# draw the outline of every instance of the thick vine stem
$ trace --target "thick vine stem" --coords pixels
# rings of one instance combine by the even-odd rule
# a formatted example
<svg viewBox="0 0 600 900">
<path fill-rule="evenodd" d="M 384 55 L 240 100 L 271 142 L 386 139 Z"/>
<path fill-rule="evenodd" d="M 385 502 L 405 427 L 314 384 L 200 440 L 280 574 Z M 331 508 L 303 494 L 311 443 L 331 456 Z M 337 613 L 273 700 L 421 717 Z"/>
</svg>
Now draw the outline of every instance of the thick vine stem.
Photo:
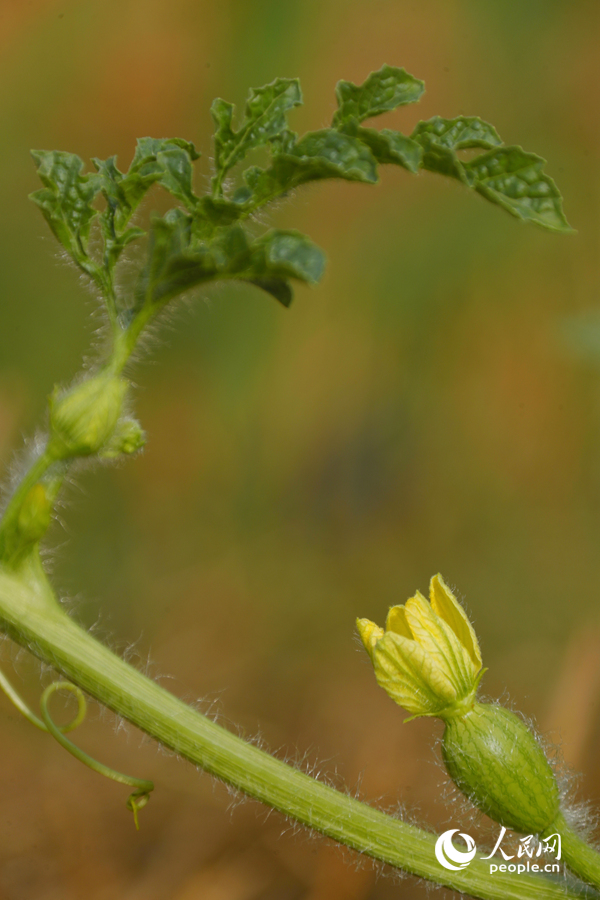
<svg viewBox="0 0 600 900">
<path fill-rule="evenodd" d="M 572 872 L 579 878 L 600 890 L 600 853 L 579 837 L 567 823 L 563 815 L 559 814 L 552 826 L 548 829 L 547 834 L 557 833 L 561 836 L 563 858 Z"/>
<path fill-rule="evenodd" d="M 236 788 L 348 847 L 410 873 L 483 900 L 547 900 L 595 896 L 584 887 L 576 888 L 535 875 L 490 874 L 487 863 L 475 859 L 466 870 L 453 872 L 442 869 L 434 855 L 435 835 L 396 819 L 318 781 L 240 739 L 196 711 L 127 664 L 85 632 L 60 608 L 45 578 L 27 579 L 0 570 L 0 628 L 10 637 L 56 669 L 84 691 L 175 752 Z"/>
</svg>

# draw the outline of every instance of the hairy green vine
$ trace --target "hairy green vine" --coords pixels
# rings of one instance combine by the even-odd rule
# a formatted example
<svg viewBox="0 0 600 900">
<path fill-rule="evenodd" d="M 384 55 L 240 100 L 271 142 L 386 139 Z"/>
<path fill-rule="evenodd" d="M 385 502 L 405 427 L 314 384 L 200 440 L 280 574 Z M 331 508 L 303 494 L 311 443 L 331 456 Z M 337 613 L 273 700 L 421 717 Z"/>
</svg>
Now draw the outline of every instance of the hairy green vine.
<svg viewBox="0 0 600 900">
<path fill-rule="evenodd" d="M 324 273 L 325 255 L 308 237 L 295 230 L 270 229 L 257 236 L 247 226 L 260 209 L 311 182 L 335 178 L 368 184 L 377 183 L 379 164 L 398 165 L 412 175 L 424 170 L 449 177 L 518 218 L 560 233 L 570 232 L 556 184 L 544 171 L 544 159 L 517 146 L 505 145 L 492 126 L 476 117 L 434 118 L 419 123 L 410 136 L 388 129 L 376 130 L 363 124 L 377 115 L 420 100 L 425 85 L 401 68 L 384 66 L 360 85 L 340 81 L 336 90 L 338 106 L 330 126 L 299 136 L 288 127 L 287 116 L 303 99 L 297 79 L 280 79 L 250 92 L 241 120 L 234 122 L 234 106 L 218 98 L 213 104 L 215 169 L 209 192 L 196 194 L 192 167 L 199 154 L 192 143 L 178 138 L 141 138 L 127 172 L 120 171 L 114 158 L 93 160 L 94 171 L 85 172 L 82 159 L 65 151 L 32 152 L 43 187 L 31 195 L 60 244 L 101 295 L 110 331 L 104 356 L 66 387 L 57 387 L 50 398 L 47 437 L 5 504 L 0 526 L 0 629 L 69 679 L 52 683 L 42 695 L 42 721 L 33 714 L 1 674 L 0 686 L 30 721 L 46 730 L 70 752 L 102 774 L 135 788 L 127 804 L 136 818 L 154 785 L 124 776 L 91 759 L 64 736 L 85 714 L 83 690 L 176 752 L 235 787 L 360 852 L 437 883 L 482 898 L 552 898 L 591 895 L 585 886 L 559 884 L 541 875 L 491 875 L 479 859 L 463 871 L 443 870 L 434 857 L 435 836 L 333 790 L 248 744 L 190 708 L 110 652 L 79 627 L 60 607 L 40 561 L 39 548 L 50 524 L 58 494 L 73 463 L 85 459 L 110 459 L 137 452 L 146 441 L 142 426 L 129 413 L 132 395 L 127 369 L 144 329 L 171 300 L 193 288 L 224 280 L 242 281 L 266 292 L 286 307 L 291 304 L 293 280 L 315 285 Z M 146 229 L 133 222 L 140 205 L 154 184 L 170 194 L 174 205 L 162 216 L 154 215 Z M 60 728 L 51 719 L 47 702 L 58 689 L 75 693 L 80 707 L 76 720 Z M 600 889 L 592 850 L 573 835 L 572 870 Z M 118 267 L 132 242 L 146 243 L 134 278 L 122 282 Z M 249 165 L 238 178 L 234 171 L 258 147 L 269 152 L 266 166 Z M 477 685 L 470 679 L 461 703 Z M 466 160 L 461 150 L 482 151 Z"/>
</svg>

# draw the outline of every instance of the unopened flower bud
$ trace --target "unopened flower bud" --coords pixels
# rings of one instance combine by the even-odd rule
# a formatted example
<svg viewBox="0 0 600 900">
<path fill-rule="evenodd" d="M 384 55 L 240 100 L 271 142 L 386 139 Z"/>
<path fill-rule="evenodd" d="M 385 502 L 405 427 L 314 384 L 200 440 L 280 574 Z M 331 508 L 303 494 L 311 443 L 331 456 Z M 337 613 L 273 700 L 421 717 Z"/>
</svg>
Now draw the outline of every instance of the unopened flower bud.
<svg viewBox="0 0 600 900">
<path fill-rule="evenodd" d="M 111 438 L 103 448 L 100 453 L 101 458 L 112 459 L 124 454 L 130 455 L 136 452 L 145 446 L 146 440 L 146 434 L 137 420 L 132 418 L 127 417 L 120 420 L 117 425 Z"/>
<path fill-rule="evenodd" d="M 129 382 L 119 376 L 103 373 L 78 384 L 66 391 L 54 393 L 50 399 L 50 416 L 51 436 L 48 449 L 57 458 L 65 458 L 75 456 L 85 456 L 98 453 L 111 438 L 122 412 L 123 402 Z"/>
<path fill-rule="evenodd" d="M 43 537 L 51 522 L 51 502 L 44 484 L 38 481 L 29 491 L 25 497 L 17 518 L 17 529 L 19 544 L 26 545 L 36 543 Z"/>
<path fill-rule="evenodd" d="M 357 627 L 364 644 L 372 659 L 377 680 L 392 699 L 411 713 L 413 717 L 450 715 L 473 704 L 482 669 L 481 656 L 476 636 L 464 611 L 441 577 L 437 575 L 430 582 L 430 603 L 419 592 L 404 605 L 393 606 L 389 611 L 385 631 L 366 619 L 357 619 Z"/>
</svg>

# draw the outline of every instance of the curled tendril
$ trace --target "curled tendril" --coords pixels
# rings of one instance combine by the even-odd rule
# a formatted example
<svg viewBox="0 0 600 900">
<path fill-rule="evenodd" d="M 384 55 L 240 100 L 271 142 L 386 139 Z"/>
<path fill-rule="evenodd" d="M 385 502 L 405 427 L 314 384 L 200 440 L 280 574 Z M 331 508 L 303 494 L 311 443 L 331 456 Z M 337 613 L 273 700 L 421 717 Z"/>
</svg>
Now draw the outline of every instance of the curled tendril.
<svg viewBox="0 0 600 900">
<path fill-rule="evenodd" d="M 43 691 L 40 701 L 42 721 L 35 715 L 16 691 L 0 669 L 0 687 L 15 706 L 30 722 L 40 729 L 49 733 L 69 752 L 87 766 L 102 775 L 118 782 L 135 788 L 126 802 L 127 808 L 132 811 L 136 829 L 139 830 L 138 811 L 146 805 L 154 786 L 153 781 L 138 779 L 121 773 L 95 760 L 64 736 L 83 722 L 87 709 L 85 697 L 80 688 L 68 681 L 54 681 Z M 61 726 L 56 725 L 50 714 L 48 706 L 51 696 L 58 691 L 68 691 L 76 696 L 78 707 L 77 712 L 71 721 Z"/>
</svg>

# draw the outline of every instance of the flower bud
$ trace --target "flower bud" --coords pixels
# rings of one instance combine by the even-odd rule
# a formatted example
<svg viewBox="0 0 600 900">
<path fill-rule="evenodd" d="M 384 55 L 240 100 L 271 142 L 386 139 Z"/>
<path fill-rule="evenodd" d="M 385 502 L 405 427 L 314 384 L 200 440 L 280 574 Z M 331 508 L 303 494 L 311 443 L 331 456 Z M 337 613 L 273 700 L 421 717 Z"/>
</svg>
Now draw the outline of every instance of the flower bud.
<svg viewBox="0 0 600 900">
<path fill-rule="evenodd" d="M 17 533 L 19 542 L 22 546 L 36 543 L 43 537 L 51 522 L 51 511 L 52 505 L 44 483 L 38 482 L 29 491 L 25 497 L 17 518 Z"/>
<path fill-rule="evenodd" d="M 103 373 L 86 380 L 63 392 L 55 391 L 50 400 L 50 417 L 51 435 L 48 450 L 58 459 L 76 456 L 85 456 L 98 453 L 112 436 L 122 412 L 123 402 L 129 382 L 119 376 Z"/>
<path fill-rule="evenodd" d="M 112 436 L 100 452 L 100 456 L 105 459 L 112 459 L 124 454 L 130 455 L 136 452 L 145 446 L 146 440 L 146 434 L 137 420 L 132 418 L 127 417 L 120 420 L 117 425 Z"/>
<path fill-rule="evenodd" d="M 446 720 L 446 727 L 442 742 L 442 756 L 448 772 L 456 784 L 479 809 L 500 824 L 518 832 L 539 834 L 551 826 L 559 812 L 559 794 L 555 776 L 541 747 L 532 733 L 518 716 L 501 706 L 476 703 L 471 710 Z"/>
<path fill-rule="evenodd" d="M 481 656 L 476 636 L 464 611 L 439 574 L 431 579 L 429 603 L 419 592 L 404 605 L 393 606 L 389 611 L 385 631 L 367 619 L 357 619 L 357 629 L 373 663 L 377 681 L 393 700 L 410 712 L 413 717 L 454 715 L 457 711 L 470 708 L 474 701 L 478 684 L 483 673 Z"/>
</svg>

